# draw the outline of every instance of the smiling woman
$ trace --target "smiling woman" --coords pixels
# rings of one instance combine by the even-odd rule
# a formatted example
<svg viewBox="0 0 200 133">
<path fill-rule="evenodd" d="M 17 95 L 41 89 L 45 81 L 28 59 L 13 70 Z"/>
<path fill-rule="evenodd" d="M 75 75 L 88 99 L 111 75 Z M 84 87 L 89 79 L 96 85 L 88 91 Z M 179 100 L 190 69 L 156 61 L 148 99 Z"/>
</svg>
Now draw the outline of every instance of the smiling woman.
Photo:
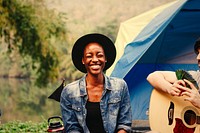
<svg viewBox="0 0 200 133">
<path fill-rule="evenodd" d="M 131 110 L 130 99 L 128 88 L 126 82 L 122 79 L 107 76 L 103 73 L 113 64 L 116 54 L 116 50 L 114 45 L 112 41 L 107 37 L 101 34 L 95 33 L 91 33 L 83 36 L 76 41 L 72 50 L 72 59 L 74 64 L 77 69 L 85 74 L 82 78 L 67 85 L 66 85 L 61 94 L 60 104 L 61 106 L 61 111 L 66 132 L 73 131 L 83 133 L 81 132 L 100 133 L 112 133 L 116 132 L 121 133 L 126 133 L 131 132 L 132 114 Z"/>
<path fill-rule="evenodd" d="M 90 43 L 86 45 L 85 48 L 83 55 L 82 62 L 84 64 L 88 74 L 90 74 L 94 75 L 102 72 L 105 66 L 106 61 L 106 57 L 105 56 L 104 51 L 101 45 L 97 43 Z"/>
</svg>

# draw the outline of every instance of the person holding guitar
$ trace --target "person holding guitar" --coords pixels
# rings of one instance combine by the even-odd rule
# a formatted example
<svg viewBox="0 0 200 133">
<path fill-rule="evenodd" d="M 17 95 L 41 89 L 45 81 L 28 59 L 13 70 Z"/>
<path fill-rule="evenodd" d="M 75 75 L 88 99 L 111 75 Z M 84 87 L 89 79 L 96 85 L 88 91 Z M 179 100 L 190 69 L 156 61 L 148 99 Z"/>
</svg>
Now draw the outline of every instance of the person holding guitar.
<svg viewBox="0 0 200 133">
<path fill-rule="evenodd" d="M 194 82 L 190 81 L 187 79 L 178 79 L 177 74 L 175 71 L 155 71 L 151 73 L 147 76 L 147 80 L 155 89 L 153 90 L 161 92 L 162 95 L 166 95 L 173 99 L 173 97 L 177 97 L 178 98 L 182 97 L 185 104 L 189 103 L 188 102 L 198 110 L 200 109 L 200 95 L 198 86 L 200 86 L 200 74 L 199 70 L 195 71 L 194 70 L 190 71 L 184 71 L 186 72 L 190 75 L 195 82 L 197 84 L 194 84 Z M 200 68 L 200 38 L 196 40 L 194 47 L 194 52 L 195 52 L 197 56 L 196 57 L 199 68 Z M 174 130 L 173 128 L 174 133 L 176 132 L 177 121 L 176 122 L 176 126 L 174 126 Z M 196 132 L 195 129 L 190 128 L 188 129 L 192 129 L 192 132 Z M 178 131 L 178 133 L 182 133 L 184 131 Z M 178 108 L 174 107 L 174 110 Z M 200 130 L 196 131 L 199 132 L 199 131 Z M 197 121 L 196 119 L 195 122 Z"/>
<path fill-rule="evenodd" d="M 179 80 L 177 80 L 177 77 L 175 72 L 169 71 L 156 71 L 154 72 L 149 74 L 147 78 L 147 81 L 156 89 L 160 90 L 169 94 L 172 96 L 181 96 L 185 95 L 187 96 L 185 99 L 185 100 L 190 102 L 196 107 L 200 109 L 200 94 L 198 88 L 191 82 L 185 79 Z M 196 60 L 197 58 L 198 65 L 200 68 L 200 37 L 195 43 L 194 47 L 194 51 L 197 55 Z M 196 81 L 199 86 L 200 86 L 200 74 L 199 70 L 197 71 L 188 71 Z M 185 86 L 188 84 L 190 87 Z"/>
</svg>

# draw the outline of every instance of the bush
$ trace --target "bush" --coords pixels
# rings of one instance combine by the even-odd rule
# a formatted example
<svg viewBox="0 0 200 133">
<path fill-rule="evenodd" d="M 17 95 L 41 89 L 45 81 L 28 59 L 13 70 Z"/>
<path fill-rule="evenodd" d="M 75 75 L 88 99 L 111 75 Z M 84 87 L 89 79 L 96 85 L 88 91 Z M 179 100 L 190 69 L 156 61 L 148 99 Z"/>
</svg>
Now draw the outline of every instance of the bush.
<svg viewBox="0 0 200 133">
<path fill-rule="evenodd" d="M 29 122 L 13 121 L 11 122 L 9 122 L 5 124 L 1 124 L 0 129 L 0 133 L 25 133 L 29 132 L 27 133 L 43 133 L 47 131 L 48 125 L 47 121 L 45 121 L 38 123 L 34 123 L 30 121 Z"/>
</svg>

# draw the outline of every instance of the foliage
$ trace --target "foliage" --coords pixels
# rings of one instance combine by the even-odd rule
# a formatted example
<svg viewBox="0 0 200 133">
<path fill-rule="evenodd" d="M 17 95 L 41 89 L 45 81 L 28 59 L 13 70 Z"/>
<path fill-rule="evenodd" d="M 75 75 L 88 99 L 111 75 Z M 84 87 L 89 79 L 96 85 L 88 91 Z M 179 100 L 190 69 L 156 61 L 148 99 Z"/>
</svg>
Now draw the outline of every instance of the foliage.
<svg viewBox="0 0 200 133">
<path fill-rule="evenodd" d="M 179 80 L 183 79 L 181 80 L 186 79 L 192 83 L 193 83 L 193 84 L 196 88 L 197 90 L 199 88 L 197 82 L 196 81 L 189 72 L 186 71 L 181 69 L 179 69 L 174 72 L 176 72 L 176 76 L 178 80 Z M 186 87 L 191 88 L 189 84 L 186 83 Z"/>
<path fill-rule="evenodd" d="M 63 43 L 66 39 L 66 32 L 64 18 L 63 14 L 57 13 L 52 10 L 47 9 L 43 3 L 43 0 L 31 0 L 27 1 L 23 0 L 0 0 L 0 34 L 1 44 L 6 43 L 8 51 L 11 52 L 15 51 L 19 52 L 24 60 L 28 55 L 32 61 L 23 65 L 25 67 L 30 67 L 34 70 L 36 70 L 37 77 L 37 81 L 38 85 L 45 85 L 49 80 L 53 80 L 58 77 L 59 69 L 59 61 L 58 57 L 60 51 L 56 49 L 56 44 Z"/>
<path fill-rule="evenodd" d="M 9 122 L 5 124 L 1 124 L 0 129 L 0 133 L 25 133 L 29 132 L 30 133 L 30 132 L 34 133 L 38 132 L 36 133 L 43 133 L 47 131 L 47 127 L 48 125 L 47 121 L 45 121 L 38 123 L 34 123 L 30 121 L 26 122 L 16 121 L 11 121 L 13 122 Z"/>
<path fill-rule="evenodd" d="M 118 31 L 117 24 L 117 20 L 111 20 L 111 21 L 106 23 L 105 26 L 97 26 L 95 30 L 95 32 L 99 32 L 102 33 L 107 36 L 114 42 L 116 40 L 116 36 Z"/>
<path fill-rule="evenodd" d="M 18 120 L 25 121 L 32 121 L 34 122 L 41 121 L 41 118 L 46 120 L 50 117 L 56 115 L 60 115 L 60 103 L 52 99 L 49 99 L 48 96 L 52 94 L 60 85 L 62 82 L 62 80 L 58 81 L 58 82 L 53 84 L 49 84 L 45 87 L 38 87 L 34 85 L 34 81 L 21 79 L 11 78 L 6 79 L 0 78 L 0 99 L 1 103 L 0 110 L 0 123 L 6 123 L 10 121 Z M 68 83 L 67 80 L 66 83 Z"/>
<path fill-rule="evenodd" d="M 48 85 L 45 83 L 50 83 L 56 79 L 64 78 L 70 82 L 84 75 L 78 71 L 72 64 L 70 52 L 73 44 L 78 37 L 89 32 L 98 32 L 107 35 L 114 41 L 115 41 L 120 23 L 138 14 L 157 6 L 173 0 L 164 0 L 144 1 L 146 0 L 136 1 L 131 0 L 125 1 L 122 5 L 120 0 L 110 0 L 112 1 L 103 0 L 97 4 L 96 1 L 91 0 L 83 2 L 80 0 L 68 0 L 70 1 L 61 0 L 57 1 L 53 0 L 0 0 L 0 61 L 3 62 L 0 66 L 0 76 L 7 77 L 24 78 L 29 77 L 37 80 L 38 85 Z M 8 54 L 4 54 L 5 51 L 8 51 Z M 68 19 L 65 18 L 66 14 Z M 81 3 L 81 7 L 78 3 Z"/>
</svg>

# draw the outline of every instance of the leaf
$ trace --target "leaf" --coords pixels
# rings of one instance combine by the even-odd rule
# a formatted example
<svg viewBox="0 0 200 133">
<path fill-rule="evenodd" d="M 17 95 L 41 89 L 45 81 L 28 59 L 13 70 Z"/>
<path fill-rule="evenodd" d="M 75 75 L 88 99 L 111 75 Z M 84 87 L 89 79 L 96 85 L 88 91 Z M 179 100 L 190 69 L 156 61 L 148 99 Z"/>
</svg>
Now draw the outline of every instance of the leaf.
<svg viewBox="0 0 200 133">
<path fill-rule="evenodd" d="M 188 81 L 192 82 L 197 89 L 199 89 L 198 85 L 194 78 L 193 78 L 191 74 L 190 74 L 186 71 L 181 69 L 177 69 L 179 70 L 176 70 L 176 76 L 178 80 L 185 79 L 189 80 Z M 190 85 L 186 83 L 186 87 L 190 88 L 191 89 L 191 87 L 189 86 Z"/>
</svg>

